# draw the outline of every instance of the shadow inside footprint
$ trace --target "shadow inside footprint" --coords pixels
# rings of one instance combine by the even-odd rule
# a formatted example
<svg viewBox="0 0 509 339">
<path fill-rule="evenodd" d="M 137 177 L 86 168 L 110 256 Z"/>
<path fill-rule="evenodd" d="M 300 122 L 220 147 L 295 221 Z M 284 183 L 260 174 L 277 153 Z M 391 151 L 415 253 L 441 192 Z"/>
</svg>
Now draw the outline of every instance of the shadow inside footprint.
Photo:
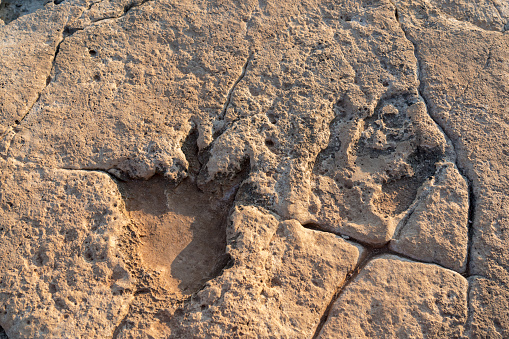
<svg viewBox="0 0 509 339">
<path fill-rule="evenodd" d="M 32 13 L 44 7 L 47 3 L 52 2 L 58 4 L 62 2 L 62 0 L 58 1 L 46 0 L 0 0 L 0 18 L 5 24 L 9 24 L 11 22 L 24 15 Z"/>
<path fill-rule="evenodd" d="M 4 329 L 0 326 L 0 339 L 9 339 Z"/>
<path fill-rule="evenodd" d="M 145 266 L 150 269 L 159 271 L 169 290 L 178 295 L 188 295 L 202 288 L 205 282 L 221 273 L 228 260 L 226 249 L 226 218 L 231 204 L 221 200 L 210 194 L 200 191 L 190 179 L 185 180 L 176 187 L 160 176 L 156 176 L 147 181 L 135 180 L 118 183 L 124 197 L 126 208 L 132 221 L 136 222 L 141 242 L 140 255 Z"/>
</svg>

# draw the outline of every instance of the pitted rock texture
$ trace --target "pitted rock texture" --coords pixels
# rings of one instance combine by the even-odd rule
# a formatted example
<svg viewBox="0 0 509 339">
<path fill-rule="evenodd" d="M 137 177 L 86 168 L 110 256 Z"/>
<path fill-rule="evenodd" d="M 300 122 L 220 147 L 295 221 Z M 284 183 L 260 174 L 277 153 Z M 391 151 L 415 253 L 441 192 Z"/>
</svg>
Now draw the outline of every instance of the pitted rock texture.
<svg viewBox="0 0 509 339">
<path fill-rule="evenodd" d="M 44 7 L 44 5 L 48 3 L 54 1 L 48 0 L 37 0 L 33 1 L 13 0 L 4 0 L 0 2 L 0 23 L 2 24 L 9 23 L 14 20 L 21 16 L 34 12 Z"/>
<path fill-rule="evenodd" d="M 415 337 L 419 338 L 482 337 L 508 337 L 509 273 L 508 227 L 509 165 L 507 145 L 509 113 L 509 3 L 505 1 L 422 0 L 296 1 L 142 0 L 0 0 L 0 248 L 3 268 L 0 273 L 0 326 L 10 338 L 218 338 Z"/>
<path fill-rule="evenodd" d="M 119 226 L 127 222 L 118 208 L 122 201 L 116 185 L 108 176 L 102 173 L 48 169 L 1 160 L 1 204 L 3 212 L 0 221 L 0 251 L 2 257 L 0 279 L 1 304 L 0 320 L 9 337 L 37 338 L 52 337 L 79 337 L 87 333 L 92 337 L 109 337 L 118 322 L 126 313 L 133 294 L 124 292 L 132 288 L 133 280 L 120 256 L 117 244 Z"/>
</svg>

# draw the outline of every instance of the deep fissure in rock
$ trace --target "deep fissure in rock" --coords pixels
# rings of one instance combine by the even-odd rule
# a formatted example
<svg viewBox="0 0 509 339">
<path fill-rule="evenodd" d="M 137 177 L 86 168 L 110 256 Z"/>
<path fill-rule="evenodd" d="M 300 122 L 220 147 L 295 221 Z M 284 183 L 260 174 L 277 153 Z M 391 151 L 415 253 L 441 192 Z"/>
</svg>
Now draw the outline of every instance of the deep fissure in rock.
<svg viewBox="0 0 509 339">
<path fill-rule="evenodd" d="M 312 339 L 316 339 L 319 335 L 329 316 L 331 310 L 336 301 L 337 301 L 348 286 L 357 276 L 368 263 L 372 259 L 377 256 L 382 255 L 388 253 L 392 253 L 387 244 L 382 247 L 368 247 L 367 249 L 368 251 L 353 270 L 347 274 L 346 278 L 343 284 L 339 285 L 331 300 L 322 316 L 313 336 Z"/>
<path fill-rule="evenodd" d="M 250 54 L 246 60 L 246 61 L 241 70 L 241 73 L 234 83 L 232 85 L 230 89 L 227 94 L 227 97 L 222 110 L 221 117 L 223 119 L 225 118 L 226 112 L 231 102 L 231 98 L 236 87 L 245 76 L 248 67 L 251 60 L 254 54 Z"/>
<path fill-rule="evenodd" d="M 467 223 L 468 223 L 467 227 L 468 231 L 468 243 L 467 258 L 467 262 L 465 274 L 466 278 L 471 276 L 471 269 L 470 264 L 472 252 L 473 234 L 474 228 L 473 228 L 475 208 L 475 197 L 472 183 L 468 179 L 467 181 L 468 185 L 469 203 L 468 218 Z"/>
<path fill-rule="evenodd" d="M 387 243 L 382 246 L 375 246 L 357 241 L 358 240 L 349 240 L 349 241 L 360 244 L 366 248 L 366 252 L 354 269 L 348 273 L 343 283 L 339 285 L 337 289 L 322 316 L 313 336 L 312 339 L 317 339 L 322 329 L 329 317 L 332 307 L 348 287 L 370 261 L 385 254 L 392 255 L 415 262 L 427 263 L 439 266 L 445 269 L 448 269 L 440 264 L 418 260 L 392 250 L 389 248 L 390 242 Z M 305 224 L 304 227 L 312 230 L 321 231 L 318 225 L 312 224 Z"/>
<path fill-rule="evenodd" d="M 453 146 L 454 151 L 457 147 L 446 131 L 445 126 L 442 126 L 437 119 L 435 119 L 431 112 L 430 106 L 424 93 L 424 82 L 421 75 L 423 74 L 420 60 L 418 56 L 418 49 L 417 45 L 409 36 L 399 19 L 398 10 L 395 3 L 393 2 L 395 9 L 395 17 L 406 39 L 412 44 L 417 66 L 417 75 L 419 83 L 418 90 L 419 95 L 425 104 L 429 116 L 440 129 L 446 138 Z M 468 176 L 465 170 L 460 165 L 456 159 L 455 164 L 461 174 L 466 180 L 468 186 L 469 202 L 468 218 L 467 222 L 468 236 L 467 259 L 465 276 L 470 276 L 470 263 L 472 247 L 475 215 L 475 198 L 472 181 Z M 465 93 L 466 89 L 462 92 Z M 488 57 L 488 62 L 490 57 Z"/>
</svg>

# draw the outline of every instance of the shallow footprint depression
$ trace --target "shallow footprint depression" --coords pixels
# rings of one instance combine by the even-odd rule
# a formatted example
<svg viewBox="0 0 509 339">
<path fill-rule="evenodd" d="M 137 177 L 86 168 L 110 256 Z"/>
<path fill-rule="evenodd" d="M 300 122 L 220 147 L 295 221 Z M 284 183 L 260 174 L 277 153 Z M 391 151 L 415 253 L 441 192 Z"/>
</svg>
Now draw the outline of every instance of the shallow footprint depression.
<svg viewBox="0 0 509 339">
<path fill-rule="evenodd" d="M 140 253 L 144 265 L 149 269 L 159 272 L 168 289 L 177 295 L 185 295 L 190 294 L 200 289 L 206 281 L 218 275 L 229 259 L 225 253 L 226 247 L 226 219 L 229 206 L 211 195 L 200 191 L 192 181 L 186 179 L 176 187 L 159 175 L 147 181 L 135 180 L 119 183 L 130 219 L 136 224 L 141 242 Z"/>
</svg>

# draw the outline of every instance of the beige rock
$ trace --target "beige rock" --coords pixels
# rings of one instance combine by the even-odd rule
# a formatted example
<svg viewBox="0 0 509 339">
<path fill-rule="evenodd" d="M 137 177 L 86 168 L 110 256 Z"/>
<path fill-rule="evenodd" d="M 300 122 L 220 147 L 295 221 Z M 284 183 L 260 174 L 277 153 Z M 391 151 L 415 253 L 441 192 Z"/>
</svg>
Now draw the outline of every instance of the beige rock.
<svg viewBox="0 0 509 339">
<path fill-rule="evenodd" d="M 335 24 L 338 34 L 338 42 L 343 46 L 353 46 L 342 51 L 359 78 L 369 79 L 378 72 L 383 87 L 370 87 L 369 82 L 359 88 L 351 86 L 334 106 L 335 119 L 331 122 L 329 144 L 317 157 L 314 164 L 308 217 L 296 217 L 303 222 L 313 222 L 323 229 L 343 234 L 364 242 L 380 245 L 389 241 L 402 217 L 416 197 L 420 185 L 435 172 L 435 163 L 440 160 L 454 161 L 455 157 L 451 147 L 436 124 L 429 118 L 424 104 L 418 94 L 417 68 L 413 54 L 413 47 L 405 37 L 393 15 L 393 7 L 381 5 L 375 9 L 353 10 L 347 15 L 353 19 L 343 23 L 339 21 Z M 370 30 L 370 36 L 379 36 L 385 43 L 376 50 L 366 47 L 364 37 L 366 30 Z M 399 52 L 398 65 L 394 64 L 385 57 L 391 49 Z M 369 59 L 372 66 L 369 70 L 362 66 Z M 358 20 L 366 24 L 361 28 L 354 23 Z"/>
<path fill-rule="evenodd" d="M 472 29 L 466 30 L 454 21 L 443 19 L 436 14 L 427 18 L 434 22 L 438 29 L 427 28 L 416 16 L 410 14 L 413 9 L 402 6 L 400 13 L 404 27 L 408 27 L 408 35 L 423 47 L 418 49 L 423 74 L 427 79 L 424 84 L 424 92 L 432 108 L 431 113 L 449 135 L 456 146 L 459 165 L 473 183 L 476 207 L 474 225 L 474 253 L 481 251 L 489 258 L 488 252 L 496 252 L 495 248 L 487 249 L 497 244 L 489 239 L 500 236 L 497 231 L 491 232 L 488 225 L 496 220 L 504 220 L 507 216 L 506 210 L 498 207 L 503 205 L 503 194 L 508 180 L 504 165 L 509 164 L 504 143 L 494 142 L 506 138 L 505 120 L 506 104 L 509 100 L 507 82 L 507 56 L 502 51 L 506 49 L 509 41 L 505 34 Z M 485 274 L 495 267 L 486 263 L 476 264 L 484 254 L 472 256 L 474 273 Z M 461 40 L 465 47 L 460 49 L 450 49 Z M 444 50 L 450 51 L 446 58 L 436 58 Z M 484 60 L 478 63 L 468 61 L 475 58 Z M 462 38 L 457 37 L 457 32 L 464 32 Z M 443 36 L 440 41 L 429 38 Z M 494 260 L 505 260 L 503 255 Z M 509 279 L 505 275 L 498 278 Z"/>
<path fill-rule="evenodd" d="M 130 291 L 133 281 L 121 257 L 116 244 L 121 227 L 128 222 L 119 209 L 122 200 L 115 184 L 105 173 L 45 169 L 35 166 L 27 166 L 11 161 L 0 161 L 0 254 L 2 258 L 0 273 L 0 323 L 11 338 L 110 337 L 116 326 L 127 312 L 132 298 Z"/>
<path fill-rule="evenodd" d="M 422 199 L 419 188 L 425 183 L 426 179 L 434 175 L 439 160 L 454 161 L 455 155 L 443 134 L 427 113 L 425 104 L 416 96 L 406 95 L 381 101 L 373 116 L 367 116 L 363 121 L 351 123 L 350 118 L 340 118 L 333 122 L 331 129 L 331 143 L 318 157 L 314 167 L 315 181 L 313 191 L 316 197 L 310 207 L 317 223 L 328 230 L 350 236 L 360 241 L 376 244 L 383 244 L 389 241 L 398 225 L 416 199 Z"/>
<path fill-rule="evenodd" d="M 423 94 L 429 104 L 431 116 L 438 122 L 454 144 L 458 158 L 458 166 L 472 183 L 474 207 L 472 219 L 472 245 L 470 252 L 469 274 L 482 276 L 488 280 L 488 284 L 477 284 L 477 301 L 486 306 L 473 309 L 472 319 L 484 319 L 476 322 L 476 333 L 490 333 L 498 317 L 495 311 L 499 304 L 495 298 L 489 297 L 489 293 L 507 294 L 509 283 L 509 252 L 506 245 L 509 240 L 506 226 L 509 219 L 507 191 L 509 186 L 508 173 L 509 160 L 506 140 L 509 134 L 507 126 L 507 104 L 509 100 L 509 63 L 508 59 L 509 39 L 506 33 L 488 31 L 460 23 L 443 16 L 438 8 L 431 9 L 425 2 L 398 2 L 398 12 L 403 27 L 416 47 L 416 54 L 420 63 Z M 503 15 L 507 16 L 505 2 L 495 2 Z M 502 322 L 499 332 L 507 331 L 506 323 Z"/>
<path fill-rule="evenodd" d="M 470 290 L 469 288 L 469 308 L 470 312 L 469 319 L 469 323 L 467 335 L 472 338 L 484 337 L 491 338 L 505 338 L 509 336 L 509 319 L 507 311 L 509 307 L 509 293 L 506 288 L 501 288 L 499 284 L 479 276 L 472 276 L 469 279 Z"/>
<path fill-rule="evenodd" d="M 100 169 L 111 170 L 118 176 L 127 175 L 134 178 L 148 178 L 159 172 L 174 180 L 185 178 L 186 160 L 180 147 L 194 125 L 198 126 L 201 139 L 210 114 L 216 117 L 220 114 L 226 94 L 240 72 L 247 57 L 247 48 L 243 44 L 245 26 L 240 13 L 233 11 L 226 13 L 209 13 L 192 4 L 173 7 L 170 3 L 149 1 L 131 10 L 118 19 L 104 20 L 92 24 L 66 38 L 61 45 L 52 75 L 52 81 L 45 89 L 18 133 L 11 143 L 12 156 L 24 161 L 40 163 L 51 167 Z M 232 36 L 233 45 L 226 48 L 221 40 L 205 39 L 210 31 L 219 36 Z M 181 21 L 186 12 L 193 15 L 193 23 Z M 201 36 L 190 37 L 189 29 Z"/>
<path fill-rule="evenodd" d="M 117 20 L 104 20 L 76 32 L 61 44 L 50 83 L 17 133 L 6 141 L 7 154 L 21 161 L 36 162 L 50 167 L 104 169 L 120 177 L 148 178 L 158 171 L 176 182 L 186 177 L 187 160 L 179 148 L 194 127 L 198 132 L 198 148 L 209 153 L 198 180 L 203 186 L 221 176 L 228 176 L 240 171 L 249 158 L 253 187 L 243 201 L 251 201 L 257 196 L 284 217 L 297 219 L 302 223 L 315 222 L 323 229 L 342 233 L 364 242 L 382 244 L 391 238 L 401 214 L 412 202 L 423 179 L 433 173 L 435 160 L 452 160 L 441 152 L 447 148 L 446 141 L 431 120 L 411 128 L 412 117 L 426 115 L 417 93 L 416 66 L 412 48 L 392 14 L 393 9 L 387 1 L 373 8 L 359 8 L 351 4 L 337 5 L 329 15 L 351 19 L 332 22 L 327 15 L 310 26 L 306 21 L 284 22 L 284 9 L 269 6 L 264 14 L 250 5 L 229 10 L 227 14 L 208 12 L 199 6 L 175 8 L 163 2 L 148 2 Z M 330 131 L 345 147 L 333 169 L 322 163 L 329 150 L 324 150 Z M 204 38 L 189 38 L 185 33 L 191 26 L 178 20 L 184 11 L 193 11 L 193 30 Z M 205 31 L 214 31 L 217 36 L 231 36 L 232 42 L 226 52 L 221 40 L 205 38 Z M 438 153 L 417 154 L 418 145 L 428 146 L 430 142 L 440 144 Z M 320 166 L 330 173 L 322 178 L 315 177 Z M 389 44 L 399 53 L 388 59 Z M 341 192 L 344 185 L 354 188 L 353 194 Z M 350 131 L 343 136 L 334 134 L 337 128 Z M 276 27 L 277 35 L 264 37 Z M 292 8 L 294 15 L 300 15 L 302 9 Z M 424 124 L 428 133 L 420 138 Z M 224 26 L 225 19 L 237 24 Z M 320 200 L 320 208 L 309 203 Z M 331 201 L 342 201 L 338 207 Z M 310 170 L 315 162 L 315 174 Z M 363 67 L 370 62 L 373 68 Z M 378 37 L 371 41 L 366 36 Z"/>
<path fill-rule="evenodd" d="M 392 325 L 379 315 L 381 328 L 367 322 L 368 314 L 354 313 L 355 325 L 341 330 L 384 335 L 398 326 L 415 337 L 436 336 L 506 337 L 509 326 L 503 312 L 509 285 L 508 210 L 507 104 L 509 100 L 508 35 L 509 4 L 498 0 L 308 1 L 97 0 L 38 1 L 2 0 L 0 4 L 0 200 L 0 221 L 17 232 L 0 237 L 4 279 L 0 280 L 0 324 L 12 338 L 51 336 L 137 338 L 178 337 L 311 337 L 348 275 L 361 271 L 339 297 L 354 300 L 354 287 L 368 286 L 371 294 L 360 294 L 360 300 L 387 300 L 379 309 L 389 311 Z M 434 262 L 470 276 L 470 314 L 465 328 L 465 279 L 443 267 L 390 257 L 375 259 L 364 268 L 356 266 L 360 258 L 389 248 L 419 260 Z M 105 259 L 97 260 L 84 244 L 87 237 L 106 253 Z M 468 190 L 471 194 L 471 224 L 467 224 Z M 92 230 L 103 212 L 112 217 Z M 369 254 L 355 242 L 374 245 Z M 116 177 L 118 189 L 110 176 L 97 170 L 107 171 Z M 337 314 L 328 321 L 324 331 L 338 318 Z M 74 277 L 79 287 L 68 287 Z"/>
<path fill-rule="evenodd" d="M 476 0 L 472 1 L 458 0 L 433 0 L 429 2 L 439 11 L 451 16 L 460 21 L 468 22 L 481 28 L 484 29 L 496 31 L 504 31 L 505 27 L 509 20 L 509 7 L 505 1 L 494 1 Z"/>
<path fill-rule="evenodd" d="M 350 284 L 346 286 L 332 308 L 328 319 L 318 337 L 325 338 L 457 338 L 462 336 L 467 318 L 467 280 L 455 272 L 434 265 L 415 262 L 390 255 L 384 255 L 370 261 Z"/>
<path fill-rule="evenodd" d="M 363 251 L 361 247 L 351 244 L 336 236 L 303 228 L 296 220 L 280 222 L 271 215 L 256 208 L 238 206 L 232 216 L 232 223 L 228 231 L 228 247 L 234 263 L 232 267 L 224 271 L 223 276 L 209 282 L 207 287 L 198 293 L 196 299 L 184 308 L 185 316 L 173 318 L 172 323 L 175 328 L 172 333 L 175 337 L 253 337 L 307 338 L 312 335 L 332 297 L 345 280 L 346 275 L 354 268 Z"/>
<path fill-rule="evenodd" d="M 3 24 L 7 24 L 21 16 L 34 12 L 44 7 L 48 2 L 47 0 L 38 0 L 26 2 L 27 1 L 13 0 L 4 0 L 0 2 L 0 19 Z M 53 4 L 53 2 L 50 3 Z"/>
<path fill-rule="evenodd" d="M 420 261 L 436 263 L 461 273 L 466 269 L 468 239 L 468 215 L 469 205 L 468 188 L 464 178 L 459 173 L 453 163 L 444 163 L 439 166 L 436 176 L 431 181 L 423 194 L 408 218 L 390 243 L 390 248 L 396 252 L 404 254 Z"/>
<path fill-rule="evenodd" d="M 40 0 L 25 1 L 20 0 L 4 0 L 0 5 L 0 22 L 4 21 L 8 25 L 0 25 L 0 57 L 2 64 L 0 71 L 0 139 L 19 124 L 31 110 L 40 97 L 45 88 L 53 81 L 53 71 L 56 55 L 63 40 L 77 31 L 93 23 L 108 17 L 119 16 L 126 10 L 127 0 L 114 0 L 95 3 L 91 0 L 54 1 Z M 93 14 L 98 6 L 110 8 L 100 14 Z M 137 1 L 131 2 L 133 6 L 138 5 Z M 9 144 L 13 137 L 8 137 Z"/>
<path fill-rule="evenodd" d="M 158 272 L 160 279 L 160 284 L 165 286 L 166 293 L 178 296 L 189 295 L 201 289 L 206 281 L 218 275 L 228 258 L 225 253 L 226 249 L 226 222 L 232 199 L 220 199 L 197 189 L 196 185 L 187 179 L 176 187 L 160 176 L 146 181 L 138 181 L 120 182 L 119 186 L 124 198 L 127 212 L 132 224 L 136 225 L 137 231 L 141 239 L 139 246 L 135 249 L 136 253 L 130 253 L 126 256 L 140 256 L 140 263 L 149 270 Z"/>
<path fill-rule="evenodd" d="M 0 138 L 11 128 L 20 123 L 36 101 L 40 93 L 51 79 L 49 77 L 56 49 L 63 37 L 64 27 L 68 21 L 79 15 L 81 11 L 79 7 L 64 3 L 56 10 L 53 3 L 31 15 L 24 16 L 8 25 L 0 26 L 0 57 L 2 64 L 0 71 Z M 6 17 L 0 14 L 0 19 L 8 21 Z M 7 11 L 8 7 L 3 7 L 0 13 Z M 4 6 L 6 2 L 3 2 L 0 6 Z"/>
</svg>

